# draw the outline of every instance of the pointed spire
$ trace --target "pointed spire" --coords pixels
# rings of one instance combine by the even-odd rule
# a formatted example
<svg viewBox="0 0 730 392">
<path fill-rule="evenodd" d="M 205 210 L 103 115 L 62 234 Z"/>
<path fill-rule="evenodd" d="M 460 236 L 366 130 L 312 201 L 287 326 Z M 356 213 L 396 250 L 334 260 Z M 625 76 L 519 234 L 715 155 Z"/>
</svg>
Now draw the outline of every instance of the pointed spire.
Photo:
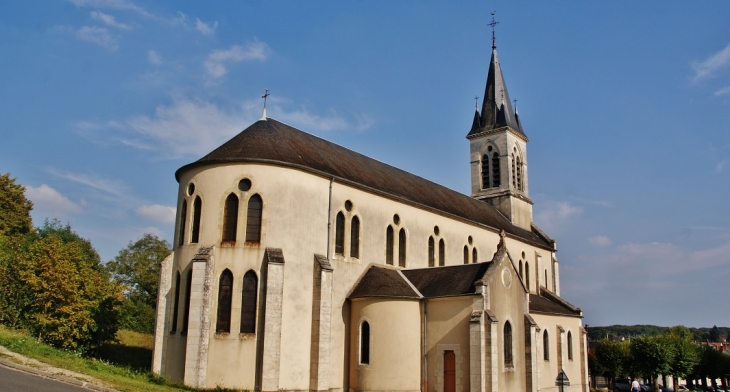
<svg viewBox="0 0 730 392">
<path fill-rule="evenodd" d="M 480 124 L 482 128 L 478 131 L 471 130 L 470 135 L 479 132 L 508 126 L 520 133 L 524 134 L 513 110 L 512 105 L 498 58 L 495 39 L 494 28 L 498 22 L 494 21 L 493 12 L 491 25 L 493 30 L 492 52 L 485 90 L 483 102 L 481 110 Z"/>
<path fill-rule="evenodd" d="M 475 112 L 472 125 L 470 132 L 470 134 L 473 133 L 479 132 L 479 131 L 481 127 L 480 120 L 480 116 L 478 110 L 475 109 Z"/>
</svg>

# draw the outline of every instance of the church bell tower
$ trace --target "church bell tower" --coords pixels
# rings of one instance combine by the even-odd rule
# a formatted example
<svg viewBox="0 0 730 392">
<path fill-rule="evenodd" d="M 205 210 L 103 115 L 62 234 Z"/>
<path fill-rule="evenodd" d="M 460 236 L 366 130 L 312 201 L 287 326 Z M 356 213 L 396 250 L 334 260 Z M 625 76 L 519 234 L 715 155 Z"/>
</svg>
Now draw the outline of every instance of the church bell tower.
<svg viewBox="0 0 730 392">
<path fill-rule="evenodd" d="M 526 145 L 529 140 L 523 131 L 515 108 L 513 109 L 498 59 L 493 27 L 497 24 L 492 17 L 492 49 L 491 58 L 481 112 L 476 107 L 471 129 L 466 137 L 470 142 L 471 184 L 471 196 L 493 205 L 516 226 L 531 231 L 532 217 L 532 202 L 529 197 L 527 153 Z"/>
</svg>

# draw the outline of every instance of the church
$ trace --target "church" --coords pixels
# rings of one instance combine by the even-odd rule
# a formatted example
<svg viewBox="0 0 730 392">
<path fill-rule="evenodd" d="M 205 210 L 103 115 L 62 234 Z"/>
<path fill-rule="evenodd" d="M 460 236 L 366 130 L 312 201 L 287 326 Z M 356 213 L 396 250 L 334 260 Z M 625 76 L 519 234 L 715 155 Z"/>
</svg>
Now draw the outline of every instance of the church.
<svg viewBox="0 0 730 392">
<path fill-rule="evenodd" d="M 260 391 L 505 391 L 558 391 L 556 377 L 570 380 L 563 390 L 588 392 L 587 345 L 581 310 L 562 298 L 556 242 L 533 223 L 528 174 L 527 137 L 509 97 L 493 40 L 483 103 L 467 131 L 472 194 L 465 195 L 265 116 L 207 155 L 174 173 L 179 184 L 173 253 L 161 265 L 152 371 L 191 387 L 210 388 L 220 387 Z"/>
</svg>

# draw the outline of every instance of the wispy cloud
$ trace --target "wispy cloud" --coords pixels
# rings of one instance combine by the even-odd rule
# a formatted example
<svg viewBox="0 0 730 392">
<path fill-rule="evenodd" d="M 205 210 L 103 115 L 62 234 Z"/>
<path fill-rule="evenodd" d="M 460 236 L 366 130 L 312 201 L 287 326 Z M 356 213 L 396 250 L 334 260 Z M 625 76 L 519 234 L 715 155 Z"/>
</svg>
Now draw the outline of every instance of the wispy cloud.
<svg viewBox="0 0 730 392">
<path fill-rule="evenodd" d="M 111 50 L 115 50 L 119 48 L 116 40 L 109 32 L 106 28 L 94 26 L 83 26 L 77 30 L 75 34 L 77 38 L 83 41 L 89 42 Z"/>
<path fill-rule="evenodd" d="M 65 179 L 76 183 L 81 184 L 101 192 L 120 197 L 126 198 L 129 193 L 129 187 L 121 181 L 113 180 L 91 175 L 75 173 L 66 171 L 60 171 L 56 169 L 46 169 L 47 172 L 59 178 Z"/>
<path fill-rule="evenodd" d="M 726 87 L 725 87 L 714 92 L 714 95 L 717 96 L 725 95 L 730 94 L 730 86 Z"/>
<path fill-rule="evenodd" d="M 203 22 L 198 18 L 196 18 L 196 22 L 195 27 L 200 33 L 206 36 L 213 36 L 218 25 L 218 21 L 215 21 L 211 24 L 207 24 Z"/>
<path fill-rule="evenodd" d="M 588 237 L 588 242 L 593 245 L 600 247 L 604 247 L 609 246 L 613 243 L 609 237 L 602 235 L 596 235 L 598 236 L 593 236 L 589 238 Z"/>
<path fill-rule="evenodd" d="M 695 72 L 693 79 L 696 82 L 714 76 L 717 71 L 722 68 L 730 65 L 730 43 L 725 48 L 710 56 L 706 60 L 695 62 L 691 65 Z"/>
<path fill-rule="evenodd" d="M 67 0 L 78 7 L 87 7 L 99 9 L 111 9 L 132 11 L 146 17 L 153 16 L 141 7 L 130 1 L 124 0 Z"/>
<path fill-rule="evenodd" d="M 150 205 L 143 205 L 139 207 L 134 211 L 140 216 L 165 224 L 173 224 L 175 220 L 176 216 L 176 209 L 173 207 L 156 204 Z"/>
<path fill-rule="evenodd" d="M 721 173 L 723 172 L 728 161 L 726 160 L 722 160 L 716 165 L 715 170 L 716 173 Z"/>
<path fill-rule="evenodd" d="M 227 71 L 226 64 L 231 63 L 237 63 L 242 61 L 255 60 L 263 61 L 268 57 L 271 50 L 267 44 L 256 40 L 255 42 L 246 44 L 242 46 L 238 45 L 234 45 L 230 49 L 224 50 L 216 50 L 210 53 L 204 64 L 206 71 L 210 77 L 215 79 L 224 76 Z"/>
<path fill-rule="evenodd" d="M 82 211 L 81 207 L 67 198 L 51 187 L 45 184 L 43 184 L 38 187 L 26 186 L 26 195 L 34 204 L 34 208 L 42 211 L 45 216 L 55 217 L 59 217 L 68 213 L 77 213 Z"/>
<path fill-rule="evenodd" d="M 148 62 L 154 65 L 160 65 L 164 62 L 162 56 L 155 51 L 153 50 L 149 50 L 147 54 Z"/>
<path fill-rule="evenodd" d="M 583 212 L 583 208 L 572 204 L 566 201 L 550 201 L 542 203 L 538 210 L 536 207 L 535 222 L 544 230 L 557 231 L 572 217 L 579 215 Z"/>
<path fill-rule="evenodd" d="M 123 23 L 117 22 L 113 16 L 99 11 L 92 11 L 90 14 L 93 19 L 98 20 L 102 22 L 111 27 L 112 27 L 124 30 L 130 30 L 131 26 Z"/>
</svg>

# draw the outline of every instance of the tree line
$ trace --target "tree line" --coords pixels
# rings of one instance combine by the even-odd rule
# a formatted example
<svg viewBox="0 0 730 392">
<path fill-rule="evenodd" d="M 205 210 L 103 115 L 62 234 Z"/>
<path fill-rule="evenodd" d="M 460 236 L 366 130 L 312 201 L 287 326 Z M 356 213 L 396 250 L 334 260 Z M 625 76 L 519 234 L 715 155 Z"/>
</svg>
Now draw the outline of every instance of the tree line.
<svg viewBox="0 0 730 392">
<path fill-rule="evenodd" d="M 610 339 L 623 337 L 624 338 L 642 336 L 654 336 L 662 334 L 670 328 L 651 325 L 612 325 L 610 326 L 602 326 L 594 327 L 586 326 L 589 341 L 599 341 L 608 338 Z M 694 340 L 701 341 L 719 342 L 724 338 L 730 337 L 730 328 L 713 326 L 712 328 L 688 328 Z"/>
<path fill-rule="evenodd" d="M 616 377 L 638 377 L 652 381 L 654 390 L 658 392 L 659 376 L 664 377 L 663 385 L 667 385 L 667 378 L 672 377 L 675 387 L 679 378 L 686 379 L 689 384 L 698 383 L 707 388 L 707 379 L 712 380 L 713 387 L 717 387 L 715 379 L 720 379 L 723 386 L 727 387 L 730 376 L 730 355 L 724 354 L 708 345 L 703 345 L 696 341 L 691 330 L 683 325 L 664 329 L 661 334 L 650 336 L 642 336 L 622 341 L 605 339 L 589 350 L 588 362 L 592 376 L 602 375 L 608 378 L 613 389 Z"/>
<path fill-rule="evenodd" d="M 34 227 L 30 213 L 34 205 L 25 196 L 25 188 L 7 173 L 0 176 L 0 286 L 2 290 L 0 297 L 0 323 L 7 327 L 26 330 L 39 339 L 54 346 L 83 353 L 115 340 L 118 329 L 127 329 L 144 333 L 152 333 L 154 329 L 159 269 L 161 261 L 171 252 L 170 244 L 151 234 L 146 234 L 120 251 L 114 259 L 104 263 L 90 242 L 73 231 L 69 224 L 63 225 L 59 220 L 47 220 L 39 227 Z"/>
</svg>

